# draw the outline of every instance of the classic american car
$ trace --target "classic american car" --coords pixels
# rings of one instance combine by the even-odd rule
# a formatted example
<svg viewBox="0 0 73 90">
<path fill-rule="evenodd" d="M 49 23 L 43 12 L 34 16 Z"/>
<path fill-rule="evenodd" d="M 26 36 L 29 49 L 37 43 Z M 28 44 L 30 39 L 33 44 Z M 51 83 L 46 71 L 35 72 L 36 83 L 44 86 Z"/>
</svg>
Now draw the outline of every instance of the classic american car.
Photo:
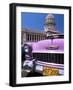
<svg viewBox="0 0 73 90">
<path fill-rule="evenodd" d="M 29 46 L 31 46 L 32 50 L 32 57 L 33 59 L 32 60 L 28 60 L 28 61 L 32 61 L 33 62 L 34 60 L 35 64 L 34 62 L 35 65 L 32 65 L 31 65 L 33 69 L 33 66 L 34 66 L 35 70 L 35 72 L 41 73 L 43 76 L 51 76 L 55 75 L 53 76 L 57 75 L 55 76 L 60 75 L 64 75 L 64 38 L 55 38 L 53 39 L 47 39 L 36 42 L 31 42 L 26 44 Z"/>
</svg>

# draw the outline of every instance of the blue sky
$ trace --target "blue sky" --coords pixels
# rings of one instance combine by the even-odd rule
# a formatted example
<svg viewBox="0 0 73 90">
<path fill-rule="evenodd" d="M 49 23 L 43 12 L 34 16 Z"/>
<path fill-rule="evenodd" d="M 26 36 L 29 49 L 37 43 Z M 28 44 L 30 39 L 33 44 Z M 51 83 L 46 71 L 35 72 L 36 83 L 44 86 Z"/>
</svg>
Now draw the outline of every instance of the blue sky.
<svg viewBox="0 0 73 90">
<path fill-rule="evenodd" d="M 22 12 L 21 15 L 21 28 L 28 28 L 32 30 L 43 31 L 44 31 L 44 25 L 45 17 L 49 14 L 47 13 L 32 13 L 26 12 Z M 64 31 L 64 15 L 62 14 L 53 14 L 55 18 L 56 28 L 57 30 L 63 33 Z"/>
</svg>

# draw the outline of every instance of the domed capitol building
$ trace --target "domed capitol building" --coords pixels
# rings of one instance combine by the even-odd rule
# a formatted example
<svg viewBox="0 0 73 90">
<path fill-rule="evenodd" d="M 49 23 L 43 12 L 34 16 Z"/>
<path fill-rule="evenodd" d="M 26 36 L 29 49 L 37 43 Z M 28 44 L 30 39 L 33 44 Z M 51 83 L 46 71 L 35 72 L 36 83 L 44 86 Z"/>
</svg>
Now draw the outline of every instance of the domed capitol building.
<svg viewBox="0 0 73 90">
<path fill-rule="evenodd" d="M 22 31 L 22 36 L 21 34 L 22 38 L 21 36 L 22 44 L 26 42 L 35 42 L 46 39 L 46 38 L 50 38 L 52 36 L 57 36 L 62 34 L 60 32 L 56 30 L 56 25 L 54 15 L 50 13 L 51 14 L 48 14 L 45 18 L 44 27 L 44 31 L 43 32 L 37 31 L 34 30 L 34 31 L 30 29 L 26 28 L 23 28 Z"/>
</svg>

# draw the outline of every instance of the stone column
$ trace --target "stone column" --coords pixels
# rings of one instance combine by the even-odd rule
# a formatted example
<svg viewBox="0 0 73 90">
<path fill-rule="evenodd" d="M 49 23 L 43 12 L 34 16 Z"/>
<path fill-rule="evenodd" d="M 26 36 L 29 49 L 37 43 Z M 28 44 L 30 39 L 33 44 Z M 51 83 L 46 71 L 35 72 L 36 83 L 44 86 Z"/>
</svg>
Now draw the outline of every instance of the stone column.
<svg viewBox="0 0 73 90">
<path fill-rule="evenodd" d="M 22 39 L 22 43 L 23 43 L 27 41 L 26 34 L 27 33 L 23 33 Z"/>
<path fill-rule="evenodd" d="M 32 40 L 32 34 L 30 32 L 30 43 Z"/>
<path fill-rule="evenodd" d="M 45 39 L 43 35 L 43 41 Z"/>
<path fill-rule="evenodd" d="M 40 41 L 41 39 L 41 34 L 40 36 Z"/>
<path fill-rule="evenodd" d="M 30 32 L 29 34 L 29 43 L 30 41 Z"/>
<path fill-rule="evenodd" d="M 36 41 L 36 33 L 35 35 L 35 43 Z"/>
<path fill-rule="evenodd" d="M 35 35 L 34 33 L 33 37 L 34 43 L 35 41 Z"/>
<path fill-rule="evenodd" d="M 35 43 L 36 41 L 36 33 L 35 35 Z"/>
<path fill-rule="evenodd" d="M 36 33 L 35 35 L 35 43 L 36 41 Z"/>
<path fill-rule="evenodd" d="M 30 41 L 29 38 L 29 32 L 27 35 L 27 41 L 29 42 Z"/>
<path fill-rule="evenodd" d="M 38 34 L 37 36 L 37 42 L 38 40 Z"/>
<path fill-rule="evenodd" d="M 40 40 L 40 34 L 39 36 L 39 42 Z"/>
<path fill-rule="evenodd" d="M 35 40 L 35 35 L 33 33 L 33 43 Z"/>
<path fill-rule="evenodd" d="M 30 33 L 30 41 L 32 41 L 32 35 Z"/>
<path fill-rule="evenodd" d="M 41 36 L 41 41 L 42 39 L 42 34 Z"/>
<path fill-rule="evenodd" d="M 28 34 L 26 32 L 26 43 L 27 41 L 27 36 Z"/>
<path fill-rule="evenodd" d="M 36 43 L 37 41 L 37 33 L 36 35 Z"/>
<path fill-rule="evenodd" d="M 33 32 L 31 35 L 32 43 L 33 41 Z"/>
<path fill-rule="evenodd" d="M 29 40 L 31 43 L 31 33 L 29 36 Z"/>
</svg>

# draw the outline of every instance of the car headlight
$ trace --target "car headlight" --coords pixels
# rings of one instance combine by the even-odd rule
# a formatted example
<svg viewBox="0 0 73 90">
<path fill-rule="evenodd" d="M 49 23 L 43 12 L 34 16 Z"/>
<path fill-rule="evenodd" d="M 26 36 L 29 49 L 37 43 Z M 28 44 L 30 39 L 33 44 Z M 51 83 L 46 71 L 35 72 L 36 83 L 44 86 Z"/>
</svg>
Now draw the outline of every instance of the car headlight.
<svg viewBox="0 0 73 90">
<path fill-rule="evenodd" d="M 25 48 L 25 51 L 26 53 L 29 52 L 28 48 Z"/>
</svg>

